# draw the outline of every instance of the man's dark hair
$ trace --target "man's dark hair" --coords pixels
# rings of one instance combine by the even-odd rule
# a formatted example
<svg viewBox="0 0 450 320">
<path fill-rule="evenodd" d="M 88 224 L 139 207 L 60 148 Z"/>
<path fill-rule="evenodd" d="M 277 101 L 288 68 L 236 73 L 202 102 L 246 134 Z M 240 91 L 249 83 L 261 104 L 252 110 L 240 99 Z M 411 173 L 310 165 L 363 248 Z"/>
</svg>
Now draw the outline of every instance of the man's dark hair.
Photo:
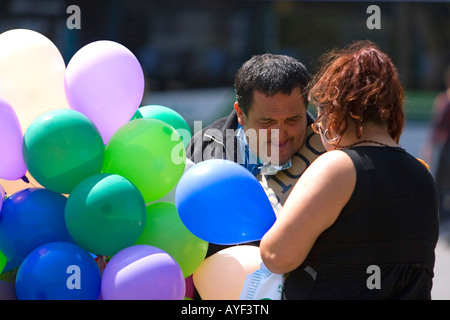
<svg viewBox="0 0 450 320">
<path fill-rule="evenodd" d="M 310 75 L 304 65 L 294 58 L 285 55 L 264 54 L 254 56 L 243 64 L 236 74 L 234 88 L 235 86 L 236 97 L 237 103 L 246 116 L 253 101 L 253 91 L 257 91 L 271 97 L 279 92 L 286 94 L 290 94 L 294 88 L 300 88 L 306 107 L 308 104 L 308 97 L 307 86 L 310 79 Z"/>
</svg>

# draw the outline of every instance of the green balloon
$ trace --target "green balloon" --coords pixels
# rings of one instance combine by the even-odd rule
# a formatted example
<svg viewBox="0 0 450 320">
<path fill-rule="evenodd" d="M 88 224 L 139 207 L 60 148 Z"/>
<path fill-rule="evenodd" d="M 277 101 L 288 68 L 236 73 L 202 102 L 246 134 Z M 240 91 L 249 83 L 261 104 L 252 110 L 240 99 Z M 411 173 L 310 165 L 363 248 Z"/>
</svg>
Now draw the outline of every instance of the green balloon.
<svg viewBox="0 0 450 320">
<path fill-rule="evenodd" d="M 7 259 L 1 251 L 0 252 L 0 274 L 1 274 L 5 267 L 7 262 Z"/>
<path fill-rule="evenodd" d="M 136 244 L 144 244 L 157 247 L 165 251 L 176 260 L 183 272 L 185 278 L 192 274 L 198 268 L 205 258 L 208 247 L 208 242 L 202 240 L 194 235 L 185 227 L 180 218 L 174 203 L 166 202 L 160 202 L 147 205 L 147 222 L 143 232 Z"/>
<path fill-rule="evenodd" d="M 146 206 L 142 195 L 132 183 L 120 175 L 112 174 L 96 174 L 84 180 L 76 186 L 68 198 L 65 209 L 65 220 L 68 231 L 75 242 L 86 250 L 97 255 L 103 255 L 110 256 L 125 248 L 134 244 L 144 229 L 146 221 Z"/>
<path fill-rule="evenodd" d="M 189 126 L 183 117 L 179 113 L 172 109 L 168 107 L 159 105 L 149 105 L 140 107 L 136 113 L 135 112 L 135 117 L 138 118 L 138 111 L 142 118 L 151 118 L 160 120 L 165 122 L 173 127 L 180 135 L 186 148 L 192 137 L 192 134 Z"/>
<path fill-rule="evenodd" d="M 41 185 L 48 189 L 58 193 L 68 194 L 80 181 L 94 174 L 100 173 L 104 158 L 104 144 L 101 136 L 97 128 L 86 116 L 79 112 L 71 109 L 51 110 L 36 118 L 30 125 L 24 134 L 23 147 L 23 156 L 29 172 Z"/>
<path fill-rule="evenodd" d="M 184 171 L 186 160 L 186 152 L 179 135 L 174 128 L 162 121 L 155 119 L 143 118 L 130 121 L 124 125 L 115 132 L 107 144 L 105 152 L 105 160 L 102 169 L 104 173 L 112 173 L 121 175 L 136 185 L 143 195 L 146 203 L 150 203 L 166 195 L 178 182 Z"/>
</svg>

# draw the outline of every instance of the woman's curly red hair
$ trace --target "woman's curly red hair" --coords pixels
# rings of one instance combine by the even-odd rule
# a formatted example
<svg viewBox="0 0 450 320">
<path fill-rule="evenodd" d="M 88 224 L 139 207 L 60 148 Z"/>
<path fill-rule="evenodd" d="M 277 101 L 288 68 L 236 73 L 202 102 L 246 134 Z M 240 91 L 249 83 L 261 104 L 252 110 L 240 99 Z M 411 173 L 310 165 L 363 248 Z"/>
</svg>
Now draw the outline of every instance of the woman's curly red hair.
<svg viewBox="0 0 450 320">
<path fill-rule="evenodd" d="M 317 107 L 322 118 L 327 120 L 326 127 L 332 129 L 341 137 L 348 127 L 348 121 L 352 121 L 355 127 L 355 135 L 361 139 L 362 129 L 365 122 L 370 121 L 377 123 L 387 123 L 390 136 L 398 143 L 404 124 L 404 116 L 403 105 L 404 93 L 395 67 L 388 55 L 384 53 L 373 43 L 369 41 L 358 41 L 340 51 L 331 51 L 324 56 L 322 67 L 310 83 L 309 96 L 311 103 Z"/>
</svg>

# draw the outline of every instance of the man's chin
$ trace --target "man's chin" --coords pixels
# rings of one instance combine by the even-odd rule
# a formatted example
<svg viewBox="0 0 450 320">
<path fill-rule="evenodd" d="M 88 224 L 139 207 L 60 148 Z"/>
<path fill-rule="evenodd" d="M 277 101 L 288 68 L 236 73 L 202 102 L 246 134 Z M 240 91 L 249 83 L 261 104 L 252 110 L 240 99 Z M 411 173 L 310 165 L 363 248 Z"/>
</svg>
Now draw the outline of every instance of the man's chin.
<svg viewBox="0 0 450 320">
<path fill-rule="evenodd" d="M 284 157 L 280 159 L 279 157 L 271 157 L 262 160 L 266 163 L 270 163 L 273 166 L 281 166 L 287 163 L 291 160 L 291 157 L 287 158 Z"/>
<path fill-rule="evenodd" d="M 260 159 L 264 161 L 264 163 L 271 163 L 271 165 L 277 166 L 281 166 L 289 162 L 294 155 L 295 151 L 294 152 L 290 151 L 293 148 L 289 148 L 290 150 L 287 150 L 288 148 L 283 148 L 278 150 L 277 149 L 278 153 L 277 154 L 273 154 L 268 152 L 264 152 L 260 155 Z"/>
</svg>

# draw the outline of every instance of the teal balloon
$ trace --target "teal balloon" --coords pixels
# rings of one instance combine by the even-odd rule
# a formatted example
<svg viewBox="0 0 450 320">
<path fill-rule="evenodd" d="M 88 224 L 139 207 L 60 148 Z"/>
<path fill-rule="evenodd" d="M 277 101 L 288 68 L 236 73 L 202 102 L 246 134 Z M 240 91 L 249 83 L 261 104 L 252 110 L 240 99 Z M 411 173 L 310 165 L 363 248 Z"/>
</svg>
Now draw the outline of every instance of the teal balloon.
<svg viewBox="0 0 450 320">
<path fill-rule="evenodd" d="M 135 114 L 133 118 L 138 119 L 139 117 L 157 119 L 162 121 L 172 126 L 180 135 L 183 141 L 184 146 L 186 148 L 192 137 L 192 134 L 189 126 L 186 121 L 179 113 L 172 109 L 168 107 L 160 105 L 147 105 L 139 108 Z M 137 114 L 140 113 L 140 116 Z"/>
<path fill-rule="evenodd" d="M 84 115 L 77 111 L 69 109 L 61 109 L 47 112 L 35 119 L 25 132 L 23 144 L 23 155 L 25 163 L 31 175 L 44 187 L 55 192 L 66 194 L 70 193 L 76 185 L 84 179 L 94 174 L 100 173 L 103 164 L 105 148 L 102 137 L 93 123 Z"/>
<path fill-rule="evenodd" d="M 67 229 L 75 243 L 93 254 L 110 256 L 127 247 L 132 245 L 137 241 L 144 229 L 147 215 L 144 198 L 136 186 L 122 176 L 115 174 L 97 174 L 87 178 L 77 185 L 69 196 L 65 208 L 65 221 Z"/>
<path fill-rule="evenodd" d="M 143 118 L 143 116 L 139 110 L 140 109 L 138 109 L 130 120 L 130 121 L 133 120 L 139 119 Z"/>
</svg>

